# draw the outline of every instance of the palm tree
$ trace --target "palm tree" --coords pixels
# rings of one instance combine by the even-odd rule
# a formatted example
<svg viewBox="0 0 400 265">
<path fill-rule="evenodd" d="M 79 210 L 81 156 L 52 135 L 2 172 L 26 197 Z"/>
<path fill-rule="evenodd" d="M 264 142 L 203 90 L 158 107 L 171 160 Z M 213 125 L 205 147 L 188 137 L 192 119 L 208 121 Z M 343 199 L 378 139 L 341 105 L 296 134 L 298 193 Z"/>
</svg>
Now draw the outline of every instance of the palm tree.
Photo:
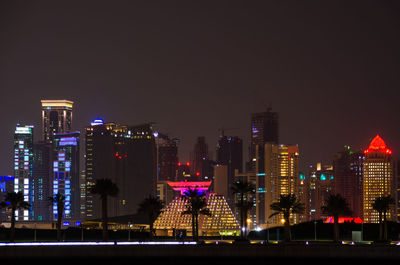
<svg viewBox="0 0 400 265">
<path fill-rule="evenodd" d="M 300 214 L 304 212 L 304 204 L 297 200 L 296 196 L 293 194 L 290 194 L 286 195 L 280 195 L 280 200 L 277 202 L 272 203 L 270 206 L 271 210 L 276 211 L 270 215 L 269 218 L 279 214 L 283 214 L 284 221 L 284 233 L 285 241 L 288 242 L 291 240 L 290 223 L 290 215 L 293 214 Z"/>
<path fill-rule="evenodd" d="M 154 238 L 153 237 L 153 224 L 156 219 L 160 213 L 161 213 L 164 206 L 164 205 L 163 201 L 158 198 L 151 195 L 150 195 L 142 201 L 139 205 L 138 213 L 143 213 L 147 215 L 150 228 L 150 239 Z"/>
<path fill-rule="evenodd" d="M 107 200 L 108 196 L 115 197 L 118 195 L 119 190 L 116 184 L 111 181 L 111 180 L 107 178 L 102 178 L 104 179 L 100 179 L 96 180 L 95 184 L 89 188 L 89 192 L 93 194 L 97 194 L 100 195 L 102 206 L 102 217 L 103 237 L 103 241 L 107 241 L 108 239 L 108 227 L 107 206 Z"/>
<path fill-rule="evenodd" d="M 253 203 L 249 201 L 249 194 L 253 194 L 255 193 L 254 189 L 255 189 L 253 184 L 243 181 L 236 181 L 231 188 L 233 193 L 233 194 L 237 194 L 239 195 L 239 199 L 237 201 L 236 206 L 239 210 L 240 214 L 240 219 L 241 237 L 244 238 L 245 236 L 244 234 L 247 229 L 247 217 L 248 213 L 253 206 Z"/>
<path fill-rule="evenodd" d="M 11 210 L 11 221 L 10 238 L 10 242 L 14 242 L 15 236 L 15 211 L 18 210 L 22 210 L 29 209 L 31 205 L 28 202 L 24 201 L 24 196 L 22 192 L 21 191 L 17 193 L 15 192 L 11 192 L 7 193 L 5 198 L 3 202 L 1 203 L 1 207 L 7 208 Z"/>
<path fill-rule="evenodd" d="M 65 197 L 63 194 L 57 193 L 54 197 L 50 197 L 48 198 L 51 205 L 57 204 L 57 241 L 61 241 L 61 228 L 62 216 L 64 212 Z"/>
<path fill-rule="evenodd" d="M 187 210 L 186 210 L 181 213 L 182 215 L 186 214 L 190 214 L 192 218 L 192 236 L 194 241 L 198 241 L 198 218 L 200 214 L 205 215 L 211 216 L 211 212 L 207 207 L 206 209 L 207 204 L 205 194 L 204 192 L 200 192 L 197 188 L 189 188 L 185 191 L 184 191 L 182 196 L 183 198 L 187 203 L 186 208 L 187 206 Z"/>
<path fill-rule="evenodd" d="M 379 217 L 379 239 L 382 240 L 387 240 L 387 225 L 386 214 L 390 207 L 390 205 L 395 203 L 395 200 L 390 196 L 383 196 L 376 198 L 374 202 L 372 204 L 373 209 L 377 211 L 378 211 Z M 384 232 L 381 230 L 384 222 Z M 383 221 L 382 223 L 382 216 L 383 217 Z"/>
<path fill-rule="evenodd" d="M 346 199 L 339 194 L 330 194 L 326 200 L 325 201 L 325 206 L 322 206 L 321 209 L 324 214 L 328 214 L 334 217 L 334 242 L 338 242 L 339 240 L 339 217 L 342 216 L 348 216 L 352 214 L 352 212 L 350 209 Z"/>
</svg>

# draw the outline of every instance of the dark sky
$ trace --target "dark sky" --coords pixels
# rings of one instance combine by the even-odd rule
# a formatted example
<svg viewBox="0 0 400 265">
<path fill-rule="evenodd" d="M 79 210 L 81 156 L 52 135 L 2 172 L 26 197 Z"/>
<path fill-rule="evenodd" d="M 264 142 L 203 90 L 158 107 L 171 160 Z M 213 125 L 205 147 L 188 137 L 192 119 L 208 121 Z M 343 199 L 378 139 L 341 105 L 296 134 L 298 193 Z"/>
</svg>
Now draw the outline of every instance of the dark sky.
<svg viewBox="0 0 400 265">
<path fill-rule="evenodd" d="M 157 130 L 181 139 L 179 154 L 182 161 L 187 160 L 198 136 L 205 136 L 210 149 L 214 154 L 219 128 L 227 128 L 226 133 L 244 138 L 246 158 L 250 134 L 250 113 L 264 111 L 269 104 L 280 116 L 280 142 L 299 144 L 302 168 L 320 161 L 330 163 L 333 155 L 347 143 L 359 149 L 367 147 L 372 137 L 379 133 L 396 155 L 400 153 L 399 93 L 400 83 L 400 5 L 392 1 L 122 1 L 0 1 L 0 88 L 1 94 L 0 175 L 12 174 L 12 140 L 16 123 L 36 125 L 36 139 L 40 134 L 40 99 L 69 99 L 75 101 L 73 127 L 79 131 L 97 117 L 123 124 L 135 124 L 153 121 Z"/>
</svg>

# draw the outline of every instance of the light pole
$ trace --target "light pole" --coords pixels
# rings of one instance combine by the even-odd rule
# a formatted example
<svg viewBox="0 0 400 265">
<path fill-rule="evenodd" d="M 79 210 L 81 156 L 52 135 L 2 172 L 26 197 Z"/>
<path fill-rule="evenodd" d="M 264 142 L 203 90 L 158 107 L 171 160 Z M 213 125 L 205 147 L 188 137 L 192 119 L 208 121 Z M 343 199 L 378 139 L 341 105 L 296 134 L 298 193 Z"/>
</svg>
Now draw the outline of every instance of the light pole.
<svg viewBox="0 0 400 265">
<path fill-rule="evenodd" d="M 363 222 L 361 222 L 361 241 L 363 241 Z"/>
<path fill-rule="evenodd" d="M 314 240 L 317 241 L 317 234 L 316 227 L 317 221 L 314 221 Z"/>
</svg>

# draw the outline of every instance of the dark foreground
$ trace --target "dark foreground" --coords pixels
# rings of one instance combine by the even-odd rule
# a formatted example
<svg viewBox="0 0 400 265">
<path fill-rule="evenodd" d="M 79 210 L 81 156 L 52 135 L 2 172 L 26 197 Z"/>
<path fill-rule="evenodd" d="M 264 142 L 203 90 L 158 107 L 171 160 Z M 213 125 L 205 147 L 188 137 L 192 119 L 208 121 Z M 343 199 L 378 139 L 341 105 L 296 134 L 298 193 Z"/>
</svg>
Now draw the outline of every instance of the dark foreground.
<svg viewBox="0 0 400 265">
<path fill-rule="evenodd" d="M 79 264 L 207 264 L 249 264 L 260 261 L 271 264 L 338 264 L 342 265 L 353 264 L 381 264 L 385 262 L 391 262 L 400 260 L 400 246 L 385 244 L 387 245 L 353 245 L 331 244 L 288 244 L 272 245 L 250 244 L 246 242 L 230 244 L 188 245 L 163 245 L 159 246 L 147 245 L 124 246 L 118 245 L 102 246 L 0 246 L 0 256 L 3 261 L 12 260 L 39 262 L 38 264 L 71 264 L 79 262 Z"/>
</svg>

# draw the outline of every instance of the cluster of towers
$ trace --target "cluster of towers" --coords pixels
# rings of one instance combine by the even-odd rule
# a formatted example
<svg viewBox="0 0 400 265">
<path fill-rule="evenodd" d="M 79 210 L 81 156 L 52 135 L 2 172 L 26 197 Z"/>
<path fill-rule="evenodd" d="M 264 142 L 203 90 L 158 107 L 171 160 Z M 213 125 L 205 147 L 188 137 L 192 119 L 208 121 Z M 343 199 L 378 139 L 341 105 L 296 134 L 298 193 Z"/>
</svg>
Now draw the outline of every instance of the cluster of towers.
<svg viewBox="0 0 400 265">
<path fill-rule="evenodd" d="M 279 115 L 268 108 L 266 112 L 251 114 L 249 157 L 242 172 L 241 162 L 235 163 L 233 157 L 241 157 L 238 150 L 231 147 L 222 148 L 222 143 L 218 144 L 217 152 L 229 150 L 228 161 L 219 160 L 214 167 L 214 190 L 227 197 L 232 209 L 235 205 L 235 198 L 230 189 L 231 183 L 241 180 L 254 184 L 254 194 L 249 194 L 248 200 L 253 202 L 254 207 L 250 210 L 247 222 L 253 230 L 282 225 L 283 218 L 279 215 L 269 218 L 272 213 L 270 207 L 272 203 L 278 201 L 281 195 L 294 194 L 305 206 L 305 213 L 291 216 L 291 223 L 297 223 L 314 220 L 326 220 L 329 216 L 323 213 L 321 208 L 330 194 L 341 194 L 347 201 L 352 211 L 352 217 L 362 219 L 366 222 L 378 222 L 378 212 L 372 209 L 372 204 L 377 197 L 384 196 L 390 196 L 395 199 L 396 204 L 391 206 L 388 216 L 388 220 L 397 221 L 398 195 L 398 181 L 391 150 L 387 146 L 383 139 L 378 135 L 371 140 L 369 147 L 364 150 L 354 151 L 348 146 L 333 156 L 332 165 L 323 165 L 319 162 L 315 167 L 310 165 L 309 172 L 301 172 L 299 166 L 300 153 L 298 144 L 282 144 L 279 139 Z M 232 142 L 239 142 L 238 138 L 222 136 L 229 139 L 237 139 Z"/>
<path fill-rule="evenodd" d="M 81 131 L 72 131 L 72 124 L 73 102 L 66 100 L 42 100 L 42 133 L 40 141 L 34 142 L 34 125 L 17 125 L 14 135 L 14 176 L 0 182 L 6 187 L 0 191 L 4 192 L 23 192 L 25 201 L 31 204 L 30 209 L 16 213 L 16 221 L 51 221 L 57 219 L 57 207 L 49 203 L 49 198 L 59 193 L 65 196 L 64 214 L 63 218 L 70 221 L 93 220 L 101 218 L 101 207 L 98 200 L 87 189 L 93 185 L 97 179 L 110 178 L 119 188 L 118 197 L 110 199 L 109 216 L 121 216 L 135 213 L 140 202 L 149 195 L 156 193 L 157 179 L 157 161 L 160 160 L 160 178 L 169 170 L 168 165 L 161 161 L 166 160 L 161 154 L 170 153 L 171 149 L 176 151 L 176 139 L 171 139 L 154 131 L 151 123 L 132 126 L 124 125 L 119 125 L 113 122 L 106 123 L 100 119 L 96 119 Z M 7 219 L 9 214 L 4 209 L 0 216 L 3 221 Z M 176 167 L 177 159 L 172 162 Z"/>
<path fill-rule="evenodd" d="M 0 179 L 0 191 L 21 191 L 24 195 L 24 200 L 31 204 L 31 209 L 16 213 L 17 221 L 53 221 L 57 216 L 56 206 L 49 204 L 48 198 L 60 193 L 65 196 L 65 209 L 64 218 L 72 220 L 91 220 L 100 218 L 101 208 L 99 200 L 87 191 L 97 179 L 110 178 L 120 189 L 118 196 L 110 199 L 108 212 L 109 216 L 123 216 L 135 213 L 140 202 L 150 194 L 156 195 L 167 204 L 175 198 L 176 193 L 171 186 L 171 182 L 207 181 L 211 183 L 209 188 L 225 198 L 230 208 L 239 216 L 238 212 L 235 208 L 235 196 L 231 189 L 232 185 L 239 180 L 254 184 L 254 193 L 247 198 L 255 206 L 249 211 L 248 222 L 250 229 L 271 227 L 282 224 L 280 215 L 269 219 L 271 214 L 270 205 L 278 200 L 280 195 L 295 194 L 300 201 L 304 203 L 306 211 L 302 214 L 291 216 L 293 223 L 328 218 L 320 210 L 330 193 L 340 193 L 348 201 L 354 217 L 361 217 L 367 222 L 377 222 L 378 215 L 372 208 L 371 204 L 376 197 L 390 195 L 397 200 L 397 184 L 392 153 L 380 136 L 376 136 L 365 151 L 354 151 L 347 145 L 343 150 L 335 154 L 331 165 L 318 165 L 306 173 L 300 171 L 299 166 L 300 151 L 297 144 L 282 144 L 279 139 L 279 116 L 269 108 L 264 112 L 251 114 L 250 131 L 249 156 L 245 164 L 243 156 L 243 140 L 236 136 L 225 136 L 225 129 L 221 129 L 219 138 L 217 142 L 215 159 L 212 158 L 204 137 L 198 137 L 189 161 L 181 162 L 178 158 L 178 150 L 179 140 L 154 130 L 152 123 L 133 125 L 123 125 L 96 119 L 81 131 L 73 131 L 72 126 L 73 102 L 68 100 L 42 100 L 42 133 L 39 141 L 34 141 L 34 125 L 17 125 L 14 135 L 14 176 Z M 396 220 L 396 205 L 389 214 L 389 219 Z M 7 213 L 3 211 L 0 216 L 5 221 Z"/>
</svg>

